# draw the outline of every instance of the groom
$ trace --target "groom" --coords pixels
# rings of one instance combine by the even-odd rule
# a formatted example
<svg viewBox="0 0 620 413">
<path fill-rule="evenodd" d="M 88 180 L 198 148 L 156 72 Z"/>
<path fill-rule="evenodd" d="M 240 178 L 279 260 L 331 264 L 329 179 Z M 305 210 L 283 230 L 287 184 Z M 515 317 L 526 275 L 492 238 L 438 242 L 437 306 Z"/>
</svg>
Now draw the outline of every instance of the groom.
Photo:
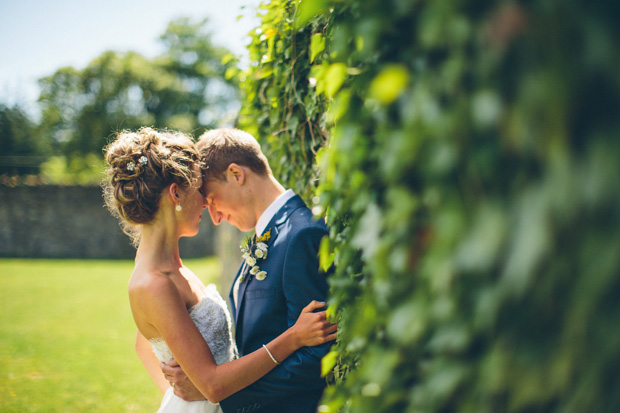
<svg viewBox="0 0 620 413">
<path fill-rule="evenodd" d="M 326 301 L 328 288 L 327 274 L 319 272 L 318 251 L 321 238 L 328 233 L 323 221 L 316 221 L 300 197 L 282 186 L 274 177 L 256 139 L 248 133 L 235 129 L 217 129 L 204 133 L 197 144 L 207 166 L 203 172 L 204 188 L 210 215 L 216 226 L 225 220 L 244 232 L 255 230 L 256 235 L 266 246 L 266 259 L 257 258 L 255 265 L 242 264 L 235 278 L 229 295 L 236 332 L 235 339 L 240 356 L 253 352 L 279 335 L 295 323 L 302 309 L 313 300 Z M 246 412 L 315 412 L 325 385 L 320 373 L 321 358 L 329 351 L 330 343 L 315 347 L 305 347 L 294 353 L 257 382 L 220 402 L 225 413 Z M 174 376 L 176 394 L 188 400 L 205 399 L 184 376 L 180 368 L 162 367 L 165 374 Z"/>
</svg>

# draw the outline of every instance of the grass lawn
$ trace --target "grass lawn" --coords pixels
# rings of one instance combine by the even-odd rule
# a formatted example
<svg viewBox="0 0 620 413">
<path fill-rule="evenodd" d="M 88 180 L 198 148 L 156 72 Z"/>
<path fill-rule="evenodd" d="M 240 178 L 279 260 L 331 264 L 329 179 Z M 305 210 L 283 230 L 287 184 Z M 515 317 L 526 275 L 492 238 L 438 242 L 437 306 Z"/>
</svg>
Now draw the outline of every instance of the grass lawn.
<svg viewBox="0 0 620 413">
<path fill-rule="evenodd" d="M 55 260 L 0 259 L 0 412 L 155 412 L 162 396 L 142 366 L 134 351 L 135 327 L 130 311 L 127 295 L 127 285 L 133 265 L 131 261 Z M 217 258 L 183 260 L 205 283 L 214 282 L 219 278 L 220 268 Z"/>
</svg>

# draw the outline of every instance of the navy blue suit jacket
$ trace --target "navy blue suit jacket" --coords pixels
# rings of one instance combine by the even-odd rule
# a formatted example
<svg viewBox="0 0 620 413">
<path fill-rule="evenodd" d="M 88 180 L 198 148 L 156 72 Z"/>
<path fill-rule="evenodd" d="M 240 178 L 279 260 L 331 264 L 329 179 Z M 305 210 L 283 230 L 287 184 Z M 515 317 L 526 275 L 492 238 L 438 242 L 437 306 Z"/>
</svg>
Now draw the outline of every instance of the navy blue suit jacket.
<svg viewBox="0 0 620 413">
<path fill-rule="evenodd" d="M 313 300 L 326 301 L 328 287 L 326 274 L 319 271 L 318 253 L 320 241 L 328 232 L 323 220 L 316 221 L 301 198 L 295 194 L 275 215 L 264 231 L 271 231 L 267 258 L 258 262 L 260 269 L 267 272 L 266 279 L 261 281 L 248 274 L 239 287 L 237 309 L 234 305 L 231 288 L 230 299 L 236 328 L 235 337 L 240 356 L 248 354 L 258 349 L 275 338 L 295 323 L 303 308 Z M 328 352 L 331 342 L 318 346 L 299 349 L 257 382 L 219 402 L 225 413 L 270 411 L 283 412 L 315 412 L 326 383 L 320 374 L 321 359 Z M 244 269 L 242 264 L 235 279 L 239 277 Z"/>
</svg>

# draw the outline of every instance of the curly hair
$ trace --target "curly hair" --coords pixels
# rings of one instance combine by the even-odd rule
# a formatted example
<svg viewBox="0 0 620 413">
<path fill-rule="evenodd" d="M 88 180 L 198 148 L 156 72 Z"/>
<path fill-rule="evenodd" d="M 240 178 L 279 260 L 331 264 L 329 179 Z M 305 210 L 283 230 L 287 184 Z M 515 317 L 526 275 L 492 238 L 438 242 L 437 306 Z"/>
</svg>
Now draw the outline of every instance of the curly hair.
<svg viewBox="0 0 620 413">
<path fill-rule="evenodd" d="M 103 183 L 105 204 L 112 214 L 120 219 L 122 229 L 132 239 L 134 247 L 138 245 L 140 233 L 138 225 L 151 223 L 157 214 L 162 193 L 170 184 L 175 183 L 185 189 L 196 182 L 200 176 L 201 162 L 199 153 L 190 137 L 179 132 L 142 128 L 135 132 L 125 130 L 118 133 L 114 139 L 104 150 L 107 168 L 107 178 Z"/>
</svg>

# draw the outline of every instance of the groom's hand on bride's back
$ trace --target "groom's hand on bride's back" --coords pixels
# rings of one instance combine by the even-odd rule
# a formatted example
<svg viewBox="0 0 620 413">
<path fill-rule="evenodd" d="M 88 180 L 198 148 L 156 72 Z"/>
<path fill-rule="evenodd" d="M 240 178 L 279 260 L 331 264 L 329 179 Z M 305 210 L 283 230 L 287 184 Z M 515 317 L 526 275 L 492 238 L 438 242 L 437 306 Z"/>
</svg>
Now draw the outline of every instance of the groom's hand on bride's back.
<svg viewBox="0 0 620 413">
<path fill-rule="evenodd" d="M 206 396 L 202 395 L 186 375 L 176 360 L 173 359 L 167 363 L 160 362 L 160 366 L 165 377 L 174 389 L 174 393 L 179 397 L 187 401 L 206 400 Z"/>
</svg>

